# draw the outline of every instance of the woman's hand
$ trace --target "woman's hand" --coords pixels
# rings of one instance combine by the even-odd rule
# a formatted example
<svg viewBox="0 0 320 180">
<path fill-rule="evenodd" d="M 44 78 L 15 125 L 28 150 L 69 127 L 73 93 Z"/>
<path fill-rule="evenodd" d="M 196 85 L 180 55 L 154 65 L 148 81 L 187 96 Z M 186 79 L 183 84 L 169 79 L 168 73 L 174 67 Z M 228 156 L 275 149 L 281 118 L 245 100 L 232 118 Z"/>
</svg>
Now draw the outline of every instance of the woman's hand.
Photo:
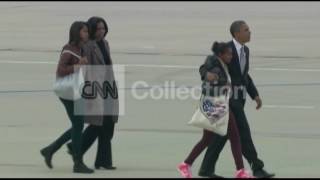
<svg viewBox="0 0 320 180">
<path fill-rule="evenodd" d="M 87 57 L 82 57 L 77 64 L 74 65 L 75 72 L 76 71 L 78 71 L 81 67 L 83 65 L 89 64 L 88 63 Z"/>
</svg>

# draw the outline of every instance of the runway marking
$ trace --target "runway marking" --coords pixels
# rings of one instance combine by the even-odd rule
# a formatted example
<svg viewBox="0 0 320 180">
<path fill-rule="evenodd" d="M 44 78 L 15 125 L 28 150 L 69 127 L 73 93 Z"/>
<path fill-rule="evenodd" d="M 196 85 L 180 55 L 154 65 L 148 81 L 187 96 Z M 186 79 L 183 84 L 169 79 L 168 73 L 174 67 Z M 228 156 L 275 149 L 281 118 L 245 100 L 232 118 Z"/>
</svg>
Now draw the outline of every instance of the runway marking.
<svg viewBox="0 0 320 180">
<path fill-rule="evenodd" d="M 198 68 L 197 66 L 193 66 L 173 65 L 164 65 L 144 64 L 118 64 L 121 65 L 132 67 L 140 67 L 161 68 L 168 68 L 187 69 L 194 69 Z M 315 106 L 301 106 L 281 105 L 265 105 L 262 107 L 272 109 L 315 109 Z M 320 72 L 320 69 L 298 69 L 278 68 L 253 68 L 256 70 L 260 70 L 264 71 L 268 70 L 273 71 L 292 71 L 311 72 Z M 0 61 L 0 63 L 15 64 L 57 64 L 57 62 L 41 61 Z M 0 93 L 19 93 L 38 92 L 52 92 L 52 90 L 37 90 L 13 91 L 7 90 L 9 91 L 0 91 Z M 124 89 L 128 90 L 128 87 Z M 195 88 L 193 87 L 188 87 L 191 88 Z M 149 88 L 145 88 L 143 89 L 147 89 Z"/>
<path fill-rule="evenodd" d="M 162 52 L 151 52 L 131 51 L 123 51 L 115 50 L 111 53 L 114 54 L 119 54 L 140 55 L 147 55 L 168 56 L 194 56 L 205 57 L 209 55 L 208 53 L 195 53 L 197 52 L 192 53 Z M 269 62 L 270 60 L 277 61 L 286 61 L 290 60 L 290 62 L 295 61 L 304 61 L 308 60 L 317 61 L 320 57 L 315 56 L 311 57 L 301 56 L 278 56 L 262 55 L 258 55 L 256 56 L 250 56 L 256 61 L 261 61 L 260 58 L 263 59 L 268 59 Z M 43 52 L 58 53 L 62 50 L 56 49 L 38 49 L 18 48 L 0 48 L 0 51 L 7 52 L 39 52 L 37 53 Z M 157 48 L 153 45 L 141 45 L 138 47 L 145 49 L 152 49 Z"/>
<path fill-rule="evenodd" d="M 0 167 L 4 166 L 11 167 L 40 167 L 40 165 L 36 164 L 24 164 L 10 163 L 2 163 L 1 162 Z"/>
<path fill-rule="evenodd" d="M 252 134 L 262 137 L 277 138 L 299 139 L 315 139 L 319 140 L 320 138 L 320 134 L 318 133 L 305 133 L 285 132 L 268 132 L 256 131 L 252 131 Z M 186 130 L 180 129 L 171 129 L 143 128 L 115 128 L 119 131 L 125 132 L 129 132 L 148 133 L 162 133 L 169 134 L 167 133 L 184 134 L 197 134 L 201 133 L 201 130 L 199 129 L 184 129 Z"/>
<path fill-rule="evenodd" d="M 116 65 L 121 65 L 131 67 L 137 67 L 156 68 L 164 68 L 183 69 L 197 69 L 201 66 L 195 66 L 177 65 L 165 65 L 147 64 L 113 64 Z M 263 68 L 255 67 L 257 68 L 253 68 L 253 70 L 258 71 L 280 71 L 299 72 L 320 72 L 320 69 L 316 69 L 300 68 Z M 0 61 L 0 63 L 7 64 L 48 64 L 57 65 L 58 62 L 46 61 L 19 61 L 13 60 L 15 61 Z"/>
<path fill-rule="evenodd" d="M 299 68 L 301 69 L 291 68 L 253 68 L 254 70 L 263 71 L 284 71 L 299 72 L 320 72 L 320 69 L 303 69 Z"/>
<path fill-rule="evenodd" d="M 263 105 L 262 108 L 277 109 L 314 109 L 317 107 L 313 106 L 299 106 L 283 105 Z"/>
<path fill-rule="evenodd" d="M 57 65 L 57 62 L 41 61 L 18 61 L 14 60 L 12 61 L 0 61 L 0 63 L 7 64 L 53 64 Z"/>
<path fill-rule="evenodd" d="M 160 65 L 142 64 L 121 64 L 125 66 L 137 67 L 141 67 L 158 68 L 169 68 L 186 69 L 197 69 L 201 66 L 193 66 L 175 65 Z M 256 67 L 258 68 L 253 68 L 253 70 L 258 71 L 284 71 L 301 72 L 320 72 L 320 69 L 306 69 L 286 68 L 262 68 Z"/>
<path fill-rule="evenodd" d="M 314 106 L 307 106 L 299 105 L 295 106 L 289 105 L 274 105 L 266 104 L 262 106 L 262 108 L 273 109 L 301 109 L 308 110 L 316 109 L 316 107 Z M 53 90 L 9 90 L 1 91 L 0 89 L 0 94 L 9 94 L 14 93 L 12 94 L 19 93 L 53 93 Z M 129 90 L 132 88 L 119 88 L 119 90 Z M 146 88 L 138 88 L 141 89 L 150 89 L 150 87 Z"/>
<path fill-rule="evenodd" d="M 118 65 L 122 65 L 132 67 L 142 67 L 157 68 L 168 68 L 183 69 L 196 69 L 200 67 L 196 66 L 192 66 L 178 65 L 163 65 L 147 64 L 119 64 Z M 114 64 L 116 65 L 118 64 L 116 64 Z"/>
</svg>

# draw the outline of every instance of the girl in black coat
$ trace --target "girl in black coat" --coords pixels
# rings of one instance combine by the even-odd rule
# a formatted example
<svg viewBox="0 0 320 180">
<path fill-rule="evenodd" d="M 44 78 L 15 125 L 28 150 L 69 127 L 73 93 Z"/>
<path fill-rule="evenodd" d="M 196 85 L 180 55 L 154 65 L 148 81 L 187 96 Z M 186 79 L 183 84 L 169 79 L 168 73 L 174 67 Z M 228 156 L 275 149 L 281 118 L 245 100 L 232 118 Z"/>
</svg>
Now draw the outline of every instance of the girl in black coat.
<svg viewBox="0 0 320 180">
<path fill-rule="evenodd" d="M 220 94 L 227 95 L 224 93 L 228 93 L 228 88 L 231 88 L 231 82 L 229 74 L 227 68 L 227 64 L 231 62 L 232 56 L 232 50 L 227 43 L 221 43 L 215 42 L 212 47 L 213 55 L 207 57 L 206 61 L 200 68 L 201 80 L 203 81 L 202 86 L 202 96 L 219 96 Z M 252 177 L 248 172 L 244 170 L 244 166 L 242 156 L 241 148 L 240 139 L 238 131 L 233 113 L 229 110 L 229 115 L 228 130 L 227 135 L 230 140 L 232 151 L 234 158 L 237 170 L 235 177 L 238 178 L 244 177 L 247 178 Z M 182 176 L 188 178 L 192 177 L 191 167 L 194 161 L 209 144 L 212 141 L 213 133 L 214 132 L 204 129 L 202 138 L 194 147 L 189 155 L 185 160 L 185 161 L 179 164 L 178 169 Z"/>
</svg>

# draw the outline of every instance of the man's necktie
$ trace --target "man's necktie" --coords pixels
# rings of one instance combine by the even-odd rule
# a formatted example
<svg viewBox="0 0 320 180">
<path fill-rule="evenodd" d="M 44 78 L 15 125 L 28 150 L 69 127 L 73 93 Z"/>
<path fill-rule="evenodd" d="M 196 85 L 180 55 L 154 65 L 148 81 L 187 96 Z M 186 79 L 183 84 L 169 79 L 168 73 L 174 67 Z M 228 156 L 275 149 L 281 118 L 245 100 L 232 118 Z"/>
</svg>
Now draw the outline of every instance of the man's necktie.
<svg viewBox="0 0 320 180">
<path fill-rule="evenodd" d="M 241 73 L 243 74 L 245 68 L 246 62 L 246 58 L 244 50 L 244 46 L 242 46 L 240 50 L 240 63 Z"/>
</svg>

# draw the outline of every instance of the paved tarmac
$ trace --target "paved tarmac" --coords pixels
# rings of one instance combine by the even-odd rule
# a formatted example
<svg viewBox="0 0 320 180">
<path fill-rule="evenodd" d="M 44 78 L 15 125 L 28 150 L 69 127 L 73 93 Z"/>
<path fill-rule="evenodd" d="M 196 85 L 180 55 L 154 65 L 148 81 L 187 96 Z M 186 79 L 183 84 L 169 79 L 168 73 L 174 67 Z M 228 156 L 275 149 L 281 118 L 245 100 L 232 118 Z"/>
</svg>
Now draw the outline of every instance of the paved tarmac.
<svg viewBox="0 0 320 180">
<path fill-rule="evenodd" d="M 155 95 L 165 89 L 166 82 L 171 82 L 169 89 L 174 90 L 184 87 L 189 90 L 200 86 L 198 68 L 209 53 L 213 41 L 227 41 L 231 39 L 229 29 L 231 22 L 238 19 L 245 19 L 253 33 L 249 45 L 251 52 L 250 72 L 263 100 L 263 109 L 256 111 L 254 102 L 248 99 L 245 109 L 259 156 L 263 160 L 268 171 L 276 173 L 276 177 L 282 178 L 293 177 L 320 177 L 320 158 L 318 154 L 320 146 L 319 120 L 320 100 L 318 93 L 320 82 L 317 78 L 320 74 L 319 28 L 320 2 L 0 2 L 0 112 L 1 116 L 0 127 L 0 178 L 25 177 L 29 178 L 46 177 L 54 178 L 71 177 L 101 177 L 106 178 L 117 177 L 148 177 L 153 178 L 166 177 L 181 177 L 176 169 L 177 164 L 183 161 L 202 135 L 201 129 L 187 125 L 199 101 L 189 95 L 186 99 L 172 98 L 152 99 L 151 94 Z M 54 170 L 49 170 L 45 165 L 39 150 L 59 136 L 66 129 L 70 127 L 64 108 L 52 91 L 60 49 L 67 42 L 69 27 L 74 20 L 85 20 L 94 15 L 104 17 L 109 25 L 108 39 L 111 47 L 111 55 L 115 64 L 125 66 L 125 86 L 119 89 L 126 95 L 122 104 L 125 109 L 124 115 L 120 116 L 113 139 L 113 160 L 118 169 L 114 171 L 97 170 L 93 175 L 72 174 L 72 161 L 64 145 L 53 158 Z M 219 159 L 216 170 L 217 174 L 233 178 L 235 166 L 228 142 Z M 136 93 L 150 95 L 141 100 L 137 99 L 132 88 L 137 81 L 146 81 L 152 88 L 140 88 Z M 95 143 L 85 156 L 85 162 L 92 168 L 95 160 L 96 145 Z M 194 162 L 193 173 L 196 178 L 204 153 Z M 245 167 L 250 168 L 245 160 Z"/>
</svg>

